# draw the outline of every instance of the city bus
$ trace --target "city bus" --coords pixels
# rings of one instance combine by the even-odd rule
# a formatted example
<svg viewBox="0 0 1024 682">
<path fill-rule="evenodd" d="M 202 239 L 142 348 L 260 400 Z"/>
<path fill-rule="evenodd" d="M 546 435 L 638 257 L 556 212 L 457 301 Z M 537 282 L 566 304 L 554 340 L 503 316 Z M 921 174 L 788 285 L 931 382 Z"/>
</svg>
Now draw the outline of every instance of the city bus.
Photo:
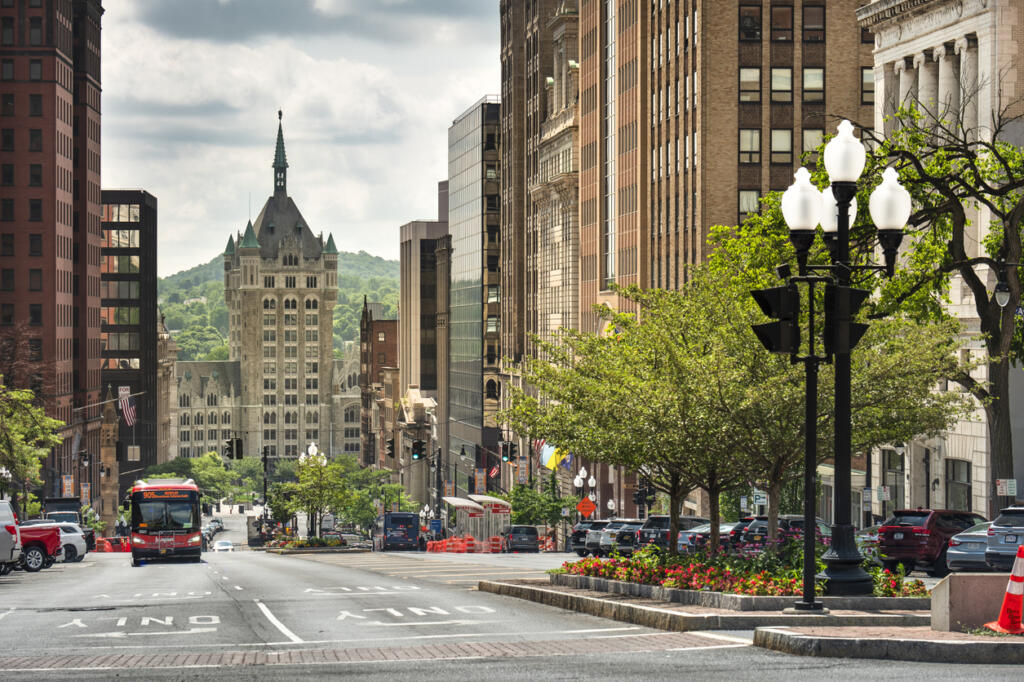
<svg viewBox="0 0 1024 682">
<path fill-rule="evenodd" d="M 419 518 L 416 513 L 402 512 L 386 512 L 377 517 L 373 533 L 373 551 L 386 551 L 394 549 L 419 550 Z"/>
<path fill-rule="evenodd" d="M 125 511 L 130 511 L 130 529 L 132 565 L 139 566 L 142 559 L 175 558 L 186 558 L 194 562 L 200 562 L 202 545 L 199 489 L 192 479 L 151 479 L 138 481 L 128 490 Z"/>
</svg>

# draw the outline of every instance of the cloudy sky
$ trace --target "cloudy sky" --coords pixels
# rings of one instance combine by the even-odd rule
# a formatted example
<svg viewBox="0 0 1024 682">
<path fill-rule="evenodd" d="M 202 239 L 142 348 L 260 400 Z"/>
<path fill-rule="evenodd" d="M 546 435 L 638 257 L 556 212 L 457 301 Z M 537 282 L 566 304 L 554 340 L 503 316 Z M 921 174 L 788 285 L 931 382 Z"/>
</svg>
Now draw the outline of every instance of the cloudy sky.
<svg viewBox="0 0 1024 682">
<path fill-rule="evenodd" d="M 333 233 L 339 249 L 397 258 L 399 224 L 436 215 L 436 183 L 447 176 L 447 128 L 453 119 L 484 95 L 497 93 L 500 85 L 498 0 L 107 0 L 103 20 L 103 126 L 102 179 L 104 188 L 144 188 L 159 200 L 159 275 L 164 276 L 207 261 L 222 251 L 229 235 L 243 229 L 250 214 L 254 219 L 272 189 L 272 169 L 278 109 L 282 109 L 289 170 L 287 188 L 314 232 Z"/>
</svg>

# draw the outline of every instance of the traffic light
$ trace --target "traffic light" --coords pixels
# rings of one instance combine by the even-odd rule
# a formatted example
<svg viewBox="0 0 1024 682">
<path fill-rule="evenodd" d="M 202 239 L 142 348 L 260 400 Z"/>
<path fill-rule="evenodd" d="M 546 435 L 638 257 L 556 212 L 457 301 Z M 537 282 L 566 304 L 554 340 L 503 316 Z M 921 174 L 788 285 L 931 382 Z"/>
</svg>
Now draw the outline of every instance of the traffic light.
<svg viewBox="0 0 1024 682">
<path fill-rule="evenodd" d="M 223 456 L 227 459 L 234 459 L 234 445 L 235 439 L 228 439 L 225 443 L 223 451 Z"/>
<path fill-rule="evenodd" d="M 639 488 L 633 492 L 633 501 L 635 505 L 640 506 L 644 504 L 643 488 Z"/>
<path fill-rule="evenodd" d="M 501 458 L 503 462 L 509 462 L 511 458 L 510 451 L 510 443 L 506 442 L 501 442 L 500 445 Z"/>
<path fill-rule="evenodd" d="M 765 315 L 779 321 L 761 324 L 751 325 L 754 333 L 768 351 L 775 353 L 784 354 L 795 354 L 799 352 L 800 344 L 799 315 L 799 293 L 795 285 L 784 286 L 751 291 L 752 295 Z"/>
<path fill-rule="evenodd" d="M 417 460 L 421 459 L 424 455 L 424 441 L 416 440 L 412 442 L 412 459 Z"/>
<path fill-rule="evenodd" d="M 513 442 L 508 442 L 508 453 L 510 461 L 515 461 L 517 452 L 517 444 Z"/>
<path fill-rule="evenodd" d="M 870 294 L 868 290 L 827 284 L 825 288 L 825 312 L 824 343 L 826 355 L 838 354 L 848 354 L 854 348 L 868 328 L 866 324 L 853 322 L 860 308 Z"/>
<path fill-rule="evenodd" d="M 387 456 L 392 458 L 395 456 L 394 449 L 394 438 L 390 439 L 387 439 L 386 444 L 386 452 Z"/>
</svg>

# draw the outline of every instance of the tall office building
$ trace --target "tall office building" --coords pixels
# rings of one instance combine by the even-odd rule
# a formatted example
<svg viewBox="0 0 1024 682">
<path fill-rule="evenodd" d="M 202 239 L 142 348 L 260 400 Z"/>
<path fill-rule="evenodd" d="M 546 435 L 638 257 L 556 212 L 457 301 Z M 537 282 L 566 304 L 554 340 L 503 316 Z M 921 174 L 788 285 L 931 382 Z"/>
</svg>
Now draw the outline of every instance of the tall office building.
<svg viewBox="0 0 1024 682">
<path fill-rule="evenodd" d="M 100 252 L 103 235 L 100 222 L 100 40 L 102 9 L 100 0 L 6 0 L 0 4 L 0 268 L 0 333 L 9 341 L 2 349 L 6 383 L 37 389 L 48 414 L 65 422 L 64 440 L 44 461 L 44 495 L 76 495 L 91 503 L 99 492 L 98 463 L 101 389 L 100 346 Z"/>
<path fill-rule="evenodd" d="M 397 368 L 398 358 L 398 319 L 384 319 L 383 306 L 378 302 L 368 302 L 365 296 L 360 322 L 359 370 L 358 381 L 360 389 L 360 429 L 363 465 L 390 468 L 395 460 L 386 460 L 385 443 L 391 436 L 381 439 L 381 423 L 374 421 L 374 406 L 383 388 L 383 375 L 386 368 L 396 369 L 394 379 L 398 380 Z"/>
<path fill-rule="evenodd" d="M 400 226 L 400 311 L 398 348 L 399 352 L 400 388 L 403 393 L 410 386 L 417 386 L 424 396 L 436 397 L 438 384 L 436 321 L 438 288 L 435 250 L 439 239 L 448 233 L 448 181 L 440 181 L 438 185 L 438 220 L 415 220 Z"/>
<path fill-rule="evenodd" d="M 101 375 L 104 387 L 111 386 L 115 398 L 125 389 L 135 396 L 135 422 L 129 426 L 124 418 L 120 421 L 117 439 L 121 446 L 121 463 L 127 480 L 121 483 L 129 484 L 140 469 L 165 461 L 170 453 L 158 451 L 157 381 L 159 332 L 156 306 L 157 290 L 157 199 L 143 189 L 102 190 L 102 231 L 100 298 L 102 369 Z"/>
<path fill-rule="evenodd" d="M 494 420 L 500 393 L 499 359 L 502 352 L 500 347 L 499 242 L 500 186 L 498 181 L 500 124 L 499 98 L 487 95 L 455 119 L 448 131 L 449 199 L 449 230 L 451 237 L 451 272 L 449 326 L 450 349 L 448 454 L 458 457 L 465 455 L 469 462 L 460 467 L 456 486 L 459 493 L 474 492 L 477 487 L 472 476 L 466 476 L 469 467 L 488 470 L 501 461 L 498 452 L 499 432 Z"/>
</svg>

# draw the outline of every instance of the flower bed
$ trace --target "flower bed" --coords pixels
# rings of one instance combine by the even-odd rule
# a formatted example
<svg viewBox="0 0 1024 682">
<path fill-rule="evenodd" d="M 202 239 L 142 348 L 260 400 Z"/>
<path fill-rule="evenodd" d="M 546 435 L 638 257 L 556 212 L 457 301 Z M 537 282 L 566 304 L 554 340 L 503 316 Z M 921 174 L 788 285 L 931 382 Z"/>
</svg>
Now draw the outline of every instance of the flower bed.
<svg viewBox="0 0 1024 682">
<path fill-rule="evenodd" d="M 337 539 L 326 539 L 313 537 L 305 539 L 293 539 L 289 540 L 283 539 L 277 539 L 269 541 L 264 545 L 270 548 L 299 549 L 306 548 L 336 548 L 345 546 L 344 541 Z"/>
<path fill-rule="evenodd" d="M 605 560 L 589 557 L 563 564 L 561 571 L 573 575 L 596 577 L 673 588 L 711 591 L 754 596 L 796 596 L 802 594 L 802 551 L 795 550 L 790 541 L 766 548 L 756 555 L 743 554 L 735 555 L 698 553 L 693 555 L 671 556 L 653 547 L 638 551 L 633 557 L 627 558 L 615 555 Z M 867 569 L 873 577 L 875 596 L 894 597 L 928 597 L 928 592 L 921 580 L 907 580 L 902 573 L 871 567 Z M 815 586 L 818 594 L 824 593 L 824 583 L 820 582 Z"/>
</svg>

